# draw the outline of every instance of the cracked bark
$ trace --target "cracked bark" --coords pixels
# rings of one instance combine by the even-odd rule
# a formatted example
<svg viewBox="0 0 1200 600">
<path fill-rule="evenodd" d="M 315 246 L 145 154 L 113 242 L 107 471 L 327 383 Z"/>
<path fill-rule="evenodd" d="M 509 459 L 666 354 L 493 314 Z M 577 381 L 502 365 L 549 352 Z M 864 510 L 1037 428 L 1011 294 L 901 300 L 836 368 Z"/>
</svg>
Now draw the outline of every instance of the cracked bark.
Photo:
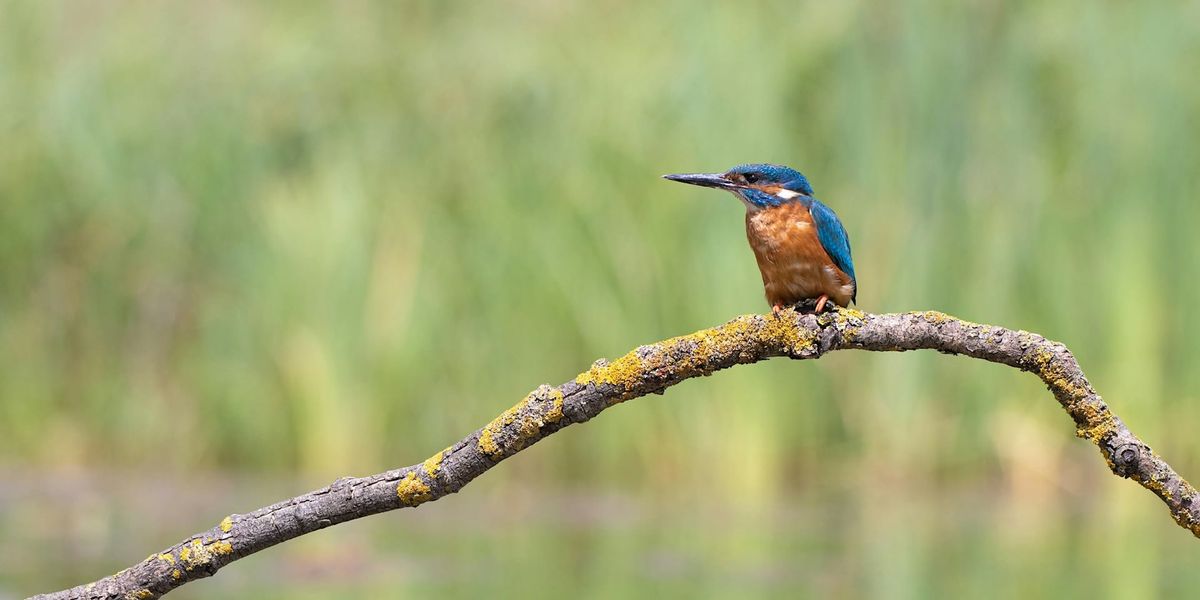
<svg viewBox="0 0 1200 600">
<path fill-rule="evenodd" d="M 504 459 L 568 425 L 585 422 L 616 403 L 661 391 L 679 382 L 733 366 L 778 357 L 813 360 L 833 350 L 904 351 L 926 349 L 967 356 L 1009 366 L 1038 375 L 1075 423 L 1077 435 L 1095 443 L 1113 474 L 1136 481 L 1162 500 L 1177 523 L 1200 538 L 1200 509 L 1195 489 L 1128 429 L 1095 392 L 1067 347 L 1035 334 L 968 322 L 935 311 L 876 315 L 841 309 L 821 315 L 802 315 L 789 309 L 778 316 L 745 315 L 711 329 L 641 347 L 610 363 L 602 360 L 574 379 L 558 386 L 542 385 L 496 419 L 421 463 L 362 478 L 345 477 L 322 488 L 249 513 L 226 517 L 219 525 L 190 537 L 122 571 L 92 583 L 37 598 L 156 598 L 188 582 L 212 575 L 233 561 L 315 530 L 381 512 L 422 504 L 455 492 Z"/>
</svg>

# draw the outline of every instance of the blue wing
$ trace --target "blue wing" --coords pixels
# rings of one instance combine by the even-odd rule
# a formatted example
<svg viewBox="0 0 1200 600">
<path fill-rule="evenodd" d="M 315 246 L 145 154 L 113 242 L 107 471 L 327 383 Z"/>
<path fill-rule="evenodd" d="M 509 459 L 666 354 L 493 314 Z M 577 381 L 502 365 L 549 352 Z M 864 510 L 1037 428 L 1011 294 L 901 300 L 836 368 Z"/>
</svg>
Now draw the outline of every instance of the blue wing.
<svg viewBox="0 0 1200 600">
<path fill-rule="evenodd" d="M 832 209 L 813 198 L 809 210 L 817 229 L 820 243 L 833 260 L 836 266 L 848 275 L 855 281 L 855 298 L 857 290 L 857 283 L 851 255 L 851 250 L 847 234 L 842 224 Z"/>
</svg>

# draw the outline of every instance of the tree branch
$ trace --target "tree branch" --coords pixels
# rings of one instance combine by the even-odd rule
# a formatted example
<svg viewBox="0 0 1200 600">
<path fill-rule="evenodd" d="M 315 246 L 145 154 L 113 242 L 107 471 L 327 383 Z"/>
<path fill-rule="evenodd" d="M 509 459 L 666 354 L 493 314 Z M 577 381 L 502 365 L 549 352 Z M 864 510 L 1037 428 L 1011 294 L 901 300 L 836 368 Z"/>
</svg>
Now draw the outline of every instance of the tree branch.
<svg viewBox="0 0 1200 600">
<path fill-rule="evenodd" d="M 778 317 L 746 314 L 720 326 L 638 348 L 610 363 L 602 360 L 574 379 L 558 386 L 542 385 L 490 423 L 419 464 L 366 477 L 338 479 L 329 486 L 244 515 L 230 515 L 213 528 L 190 537 L 118 573 L 86 585 L 39 597 L 43 598 L 154 599 L 179 586 L 213 574 L 231 562 L 274 545 L 332 525 L 386 511 L 423 504 L 455 492 L 499 462 L 568 425 L 585 422 L 614 404 L 651 393 L 659 393 L 681 381 L 741 364 L 782 356 L 797 359 L 815 359 L 832 350 L 904 351 L 926 349 L 968 356 L 1038 374 L 1076 425 L 1076 434 L 1095 443 L 1114 475 L 1132 479 L 1157 495 L 1167 506 L 1176 522 L 1200 538 L 1200 502 L 1195 502 L 1197 491 L 1130 431 L 1095 392 L 1067 347 L 1035 334 L 968 322 L 933 311 L 877 315 L 842 309 L 818 316 L 785 311 Z"/>
</svg>

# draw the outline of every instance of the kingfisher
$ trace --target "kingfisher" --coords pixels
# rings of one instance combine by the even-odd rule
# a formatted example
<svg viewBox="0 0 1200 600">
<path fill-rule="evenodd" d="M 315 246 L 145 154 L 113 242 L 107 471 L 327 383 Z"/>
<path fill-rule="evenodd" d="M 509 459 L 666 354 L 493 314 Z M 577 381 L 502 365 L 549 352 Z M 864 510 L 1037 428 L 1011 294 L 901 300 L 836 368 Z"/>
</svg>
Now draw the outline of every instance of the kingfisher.
<svg viewBox="0 0 1200 600">
<path fill-rule="evenodd" d="M 832 209 L 815 198 L 813 189 L 804 175 L 789 167 L 770 164 L 747 164 L 737 166 L 723 173 L 696 173 L 663 175 L 664 179 L 729 191 L 746 206 L 746 232 L 763 280 L 766 298 L 776 316 L 784 307 L 815 301 L 815 312 L 821 313 L 829 302 L 845 308 L 856 299 L 857 286 L 848 236 L 841 222 Z"/>
</svg>

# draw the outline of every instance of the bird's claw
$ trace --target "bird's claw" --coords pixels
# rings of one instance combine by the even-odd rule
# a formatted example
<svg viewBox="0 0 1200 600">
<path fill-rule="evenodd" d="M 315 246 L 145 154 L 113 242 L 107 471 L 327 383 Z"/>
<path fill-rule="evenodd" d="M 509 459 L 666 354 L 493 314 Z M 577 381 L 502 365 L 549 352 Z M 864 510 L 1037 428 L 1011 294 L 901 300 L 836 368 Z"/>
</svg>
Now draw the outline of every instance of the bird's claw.
<svg viewBox="0 0 1200 600">
<path fill-rule="evenodd" d="M 821 296 L 817 298 L 808 298 L 797 302 L 794 306 L 795 310 L 802 313 L 809 314 L 820 314 L 824 312 L 831 312 L 837 310 L 837 304 L 829 300 L 828 296 Z"/>
</svg>

